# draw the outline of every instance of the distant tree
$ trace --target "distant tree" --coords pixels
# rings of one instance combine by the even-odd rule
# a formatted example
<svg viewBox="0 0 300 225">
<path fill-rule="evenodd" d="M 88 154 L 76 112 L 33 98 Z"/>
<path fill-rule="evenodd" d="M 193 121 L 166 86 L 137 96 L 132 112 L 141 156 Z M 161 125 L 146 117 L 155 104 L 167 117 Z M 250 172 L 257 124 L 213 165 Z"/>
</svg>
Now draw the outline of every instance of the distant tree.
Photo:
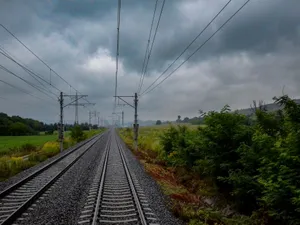
<svg viewBox="0 0 300 225">
<path fill-rule="evenodd" d="M 12 135 L 27 135 L 32 133 L 29 127 L 24 124 L 20 122 L 16 122 L 16 123 L 11 124 L 9 128 L 9 133 Z"/>
<path fill-rule="evenodd" d="M 187 117 L 186 116 L 183 120 L 184 123 L 189 123 L 190 121 L 191 120 Z"/>
<path fill-rule="evenodd" d="M 156 125 L 161 125 L 162 124 L 161 120 L 157 120 L 156 123 Z"/>
<path fill-rule="evenodd" d="M 47 130 L 49 131 L 45 131 L 45 135 L 53 135 L 54 131 L 55 130 Z"/>
<path fill-rule="evenodd" d="M 181 117 L 182 116 L 178 115 L 178 118 L 176 122 L 180 123 L 181 121 Z"/>
<path fill-rule="evenodd" d="M 266 106 L 263 100 L 259 100 L 258 105 L 257 104 L 256 100 L 253 100 L 253 106 L 251 103 L 250 107 L 253 113 L 254 113 L 258 110 L 265 111 L 267 111 Z"/>
</svg>

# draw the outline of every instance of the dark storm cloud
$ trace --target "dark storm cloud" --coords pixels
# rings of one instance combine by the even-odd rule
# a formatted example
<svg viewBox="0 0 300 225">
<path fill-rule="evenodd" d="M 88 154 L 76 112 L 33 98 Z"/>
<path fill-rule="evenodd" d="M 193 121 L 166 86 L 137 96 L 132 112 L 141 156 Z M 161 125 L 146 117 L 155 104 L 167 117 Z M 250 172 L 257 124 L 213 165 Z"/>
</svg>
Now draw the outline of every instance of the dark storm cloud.
<svg viewBox="0 0 300 225">
<path fill-rule="evenodd" d="M 283 87 L 293 95 L 299 93 L 299 70 L 300 0 L 267 0 L 263 1 L 253 0 L 198 53 L 169 79 L 155 91 L 140 100 L 140 115 L 142 119 L 174 119 L 179 113 L 183 116 L 195 116 L 199 108 L 205 110 L 218 109 L 227 103 L 237 108 L 248 106 L 252 99 L 270 100 L 274 95 L 279 95 Z M 100 110 L 106 116 L 111 113 L 113 102 L 116 44 L 116 34 L 117 0 L 47 0 L 39 1 L 3 0 L 0 4 L 0 21 L 5 25 L 70 83 L 81 92 L 89 95 L 89 101 L 97 103 L 96 109 Z M 180 53 L 227 1 L 191 0 L 167 0 L 149 65 L 149 75 L 145 80 L 145 87 Z M 121 12 L 119 94 L 131 94 L 136 90 L 146 46 L 155 0 L 140 1 L 136 0 L 123 0 Z M 0 84 L 0 97 L 11 98 L 16 101 L 26 102 L 28 106 L 20 110 L 20 106 L 6 102 L 5 111 L 16 114 L 48 120 L 57 121 L 58 103 L 29 87 L 24 87 L 32 93 L 53 102 L 53 105 L 29 97 Z M 49 79 L 49 71 L 35 58 L 4 31 L 0 28 L 0 45 L 5 47 L 30 67 Z M 183 57 L 184 59 L 227 19 L 246 0 L 234 0 L 225 11 Z M 70 87 L 57 77 L 52 76 L 52 82 L 65 92 L 70 93 Z M 36 81 L 0 57 L 1 62 L 31 81 Z M 22 83 L 0 71 L 0 78 L 7 79 L 23 87 Z M 66 110 L 65 118 L 71 122 L 74 117 L 74 111 L 71 107 Z M 127 108 L 125 113 L 127 121 L 132 119 L 132 112 Z M 86 121 L 87 117 L 84 112 L 80 111 L 81 121 Z"/>
<path fill-rule="evenodd" d="M 300 7 L 300 2 L 295 0 L 286 1 L 276 0 L 274 1 L 269 0 L 265 1 L 252 1 L 213 39 L 190 61 L 195 61 L 216 55 L 228 52 L 241 51 L 266 52 L 272 51 L 277 44 L 278 40 L 283 39 L 298 41 L 298 34 L 300 15 L 298 10 Z M 185 2 L 181 1 L 167 1 L 156 40 L 149 69 L 153 69 L 162 68 L 168 60 L 174 59 L 213 16 L 224 4 L 225 0 L 214 4 L 203 1 L 200 3 L 204 6 L 199 6 L 199 10 L 203 9 L 207 6 L 211 12 L 204 15 L 203 17 L 199 16 L 199 12 L 192 12 L 196 15 L 185 15 L 186 12 L 181 9 Z M 116 48 L 115 42 L 116 24 L 114 20 L 116 16 L 116 1 L 85 1 L 52 1 L 52 12 L 56 20 L 64 20 L 69 26 L 74 18 L 75 24 L 79 21 L 93 21 L 100 24 L 105 28 L 105 32 L 98 35 L 93 35 L 93 33 L 85 33 L 86 28 L 78 29 L 78 33 L 72 34 L 81 36 L 80 32 L 86 35 L 87 42 L 85 50 L 90 54 L 96 52 L 99 47 L 108 47 L 113 57 L 114 56 Z M 131 0 L 129 1 L 123 1 L 121 15 L 121 29 L 120 56 L 128 70 L 133 71 L 139 71 L 142 63 L 155 1 L 141 1 Z M 233 1 L 220 17 L 214 24 L 215 28 L 219 26 L 245 1 Z M 201 37 L 190 50 L 190 53 L 206 39 Z M 204 37 L 208 36 L 215 30 L 210 28 L 204 33 Z M 195 22 L 187 20 L 191 16 L 201 19 Z M 197 1 L 185 1 L 188 3 L 193 3 L 197 6 Z M 96 26 L 94 34 L 99 34 Z M 81 22 L 77 26 L 82 26 Z M 74 37 L 69 40 L 75 39 Z"/>
</svg>

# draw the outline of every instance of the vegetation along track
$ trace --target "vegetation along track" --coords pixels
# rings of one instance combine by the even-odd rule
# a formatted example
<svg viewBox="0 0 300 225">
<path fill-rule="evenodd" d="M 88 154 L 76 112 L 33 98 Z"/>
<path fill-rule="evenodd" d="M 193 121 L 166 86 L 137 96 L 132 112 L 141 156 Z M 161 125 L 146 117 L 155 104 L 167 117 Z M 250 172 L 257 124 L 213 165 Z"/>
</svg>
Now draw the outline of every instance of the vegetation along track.
<svg viewBox="0 0 300 225">
<path fill-rule="evenodd" d="M 83 156 L 103 135 L 97 135 L 88 140 L 81 143 L 73 149 L 60 157 L 31 174 L 15 184 L 9 187 L 0 193 L 0 225 L 4 225 L 11 224 L 21 216 L 25 211 L 29 207 L 49 188 L 54 184 L 56 180 L 64 174 L 73 164 L 77 162 L 79 158 Z"/>
<path fill-rule="evenodd" d="M 149 207 L 146 197 L 134 175 L 130 172 L 126 162 L 124 151 L 120 143 L 120 138 L 116 135 L 114 130 L 111 130 L 110 137 L 107 142 L 104 155 L 98 168 L 96 175 L 89 191 L 87 199 L 79 219 L 78 224 L 80 225 L 93 224 L 91 225 L 102 224 L 143 224 L 141 225 L 149 224 L 158 225 L 157 220 Z"/>
</svg>

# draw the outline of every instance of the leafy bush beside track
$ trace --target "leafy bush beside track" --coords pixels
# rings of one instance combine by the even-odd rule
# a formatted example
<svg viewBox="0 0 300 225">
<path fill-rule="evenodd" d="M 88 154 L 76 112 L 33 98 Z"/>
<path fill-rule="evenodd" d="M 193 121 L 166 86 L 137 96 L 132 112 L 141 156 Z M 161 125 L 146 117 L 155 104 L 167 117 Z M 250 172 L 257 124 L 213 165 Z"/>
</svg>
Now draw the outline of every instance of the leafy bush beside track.
<svg viewBox="0 0 300 225">
<path fill-rule="evenodd" d="M 174 211 L 177 215 L 193 224 L 300 224 L 300 106 L 286 96 L 274 99 L 276 103 L 283 105 L 283 110 L 272 112 L 267 112 L 260 110 L 256 110 L 255 119 L 231 112 L 227 105 L 219 112 L 209 112 L 204 117 L 205 125 L 195 130 L 184 126 L 172 126 L 162 131 L 148 132 L 151 136 L 147 138 L 147 132 L 141 134 L 140 151 L 137 153 L 144 162 L 146 168 L 150 174 L 157 178 L 163 189 L 170 186 L 170 177 L 177 176 L 172 184 L 177 183 L 181 191 L 172 194 L 173 199 L 181 198 Z M 200 201 L 182 201 L 182 198 L 203 199 L 212 193 L 220 199 L 226 200 L 223 207 L 229 202 L 235 213 L 228 213 L 218 207 L 212 209 Z M 165 174 L 172 172 L 169 178 L 163 178 L 169 182 L 161 181 L 162 172 L 154 173 L 159 169 L 155 164 L 164 165 L 159 170 L 165 169 Z M 129 132 L 124 129 L 121 133 L 127 143 L 131 144 Z M 206 193 L 208 183 L 211 187 L 210 193 Z M 240 213 L 247 216 L 237 217 Z M 187 197 L 192 194 L 193 198 Z"/>
</svg>

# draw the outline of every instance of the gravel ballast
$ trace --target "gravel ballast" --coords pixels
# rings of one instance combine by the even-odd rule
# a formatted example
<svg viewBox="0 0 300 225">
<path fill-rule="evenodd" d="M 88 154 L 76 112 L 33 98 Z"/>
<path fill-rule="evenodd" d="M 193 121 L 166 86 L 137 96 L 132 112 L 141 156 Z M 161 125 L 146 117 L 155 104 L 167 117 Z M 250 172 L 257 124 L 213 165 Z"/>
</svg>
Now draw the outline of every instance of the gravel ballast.
<svg viewBox="0 0 300 225">
<path fill-rule="evenodd" d="M 148 200 L 150 207 L 156 215 L 161 225 L 177 225 L 184 224 L 182 221 L 173 216 L 173 215 L 168 209 L 166 205 L 170 201 L 162 192 L 159 186 L 156 182 L 145 170 L 143 166 L 131 151 L 127 147 L 125 143 L 119 138 L 121 145 L 123 146 L 125 155 L 130 172 L 135 174 L 136 177 Z"/>
<path fill-rule="evenodd" d="M 61 153 L 46 160 L 36 165 L 21 172 L 12 177 L 5 181 L 1 182 L 0 183 L 0 192 L 4 190 L 10 186 L 13 185 L 22 179 L 33 173 L 39 169 L 47 164 L 52 162 L 63 155 L 65 155 L 67 154 L 74 149 L 81 145 L 81 144 L 86 142 L 91 139 L 88 139 L 73 146 L 69 148 Z"/>
<path fill-rule="evenodd" d="M 45 193 L 33 206 L 31 210 L 27 210 L 28 215 L 22 216 L 24 219 L 15 223 L 20 224 L 28 224 L 32 225 L 43 224 L 63 225 L 72 224 L 77 224 L 78 215 L 80 215 L 81 206 L 84 204 L 89 186 L 93 180 L 97 166 L 103 154 L 108 135 L 107 134 L 102 138 L 86 153 L 47 191 Z"/>
<path fill-rule="evenodd" d="M 17 220 L 15 224 L 29 224 L 33 225 L 42 224 L 53 224 L 58 225 L 77 224 L 83 207 L 87 199 L 89 189 L 95 177 L 96 171 L 103 158 L 103 155 L 108 138 L 109 132 L 106 132 L 102 138 L 89 150 L 63 175 L 59 178 L 53 186 L 49 188 L 35 204 L 27 210 L 25 215 L 23 215 L 21 220 Z M 169 200 L 162 192 L 159 186 L 153 178 L 147 174 L 143 166 L 139 161 L 127 147 L 123 141 L 118 137 L 124 149 L 125 156 L 130 173 L 136 178 L 147 199 L 149 205 L 161 225 L 175 225 L 183 224 L 183 222 L 173 216 L 166 206 Z M 50 161 L 58 157 L 58 155 L 32 168 L 28 171 L 25 171 L 10 179 L 1 186 L 3 188 L 13 183 L 26 176 Z"/>
</svg>

